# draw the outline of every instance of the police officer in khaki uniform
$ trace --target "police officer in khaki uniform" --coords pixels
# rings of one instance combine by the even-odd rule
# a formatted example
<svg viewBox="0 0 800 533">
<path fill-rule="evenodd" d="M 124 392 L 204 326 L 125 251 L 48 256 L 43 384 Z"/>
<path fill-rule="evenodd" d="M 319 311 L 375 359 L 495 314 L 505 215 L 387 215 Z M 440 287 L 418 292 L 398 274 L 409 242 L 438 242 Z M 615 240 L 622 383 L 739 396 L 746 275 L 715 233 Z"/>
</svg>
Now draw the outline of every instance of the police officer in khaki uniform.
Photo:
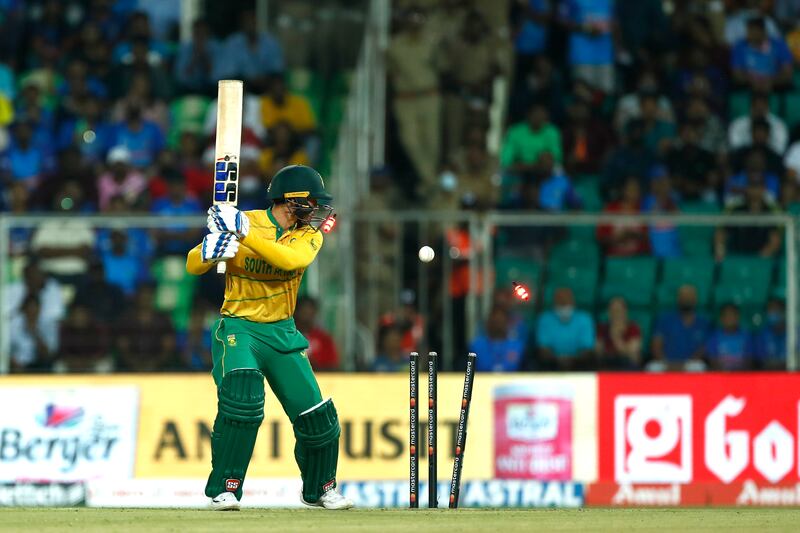
<svg viewBox="0 0 800 533">
<path fill-rule="evenodd" d="M 438 37 L 426 27 L 424 12 L 417 7 L 410 7 L 402 28 L 392 39 L 387 54 L 387 68 L 393 90 L 393 108 L 398 127 L 400 140 L 415 169 L 419 179 L 417 193 L 422 196 L 433 190 L 440 160 L 441 120 L 441 99 L 439 89 L 440 58 Z"/>
</svg>

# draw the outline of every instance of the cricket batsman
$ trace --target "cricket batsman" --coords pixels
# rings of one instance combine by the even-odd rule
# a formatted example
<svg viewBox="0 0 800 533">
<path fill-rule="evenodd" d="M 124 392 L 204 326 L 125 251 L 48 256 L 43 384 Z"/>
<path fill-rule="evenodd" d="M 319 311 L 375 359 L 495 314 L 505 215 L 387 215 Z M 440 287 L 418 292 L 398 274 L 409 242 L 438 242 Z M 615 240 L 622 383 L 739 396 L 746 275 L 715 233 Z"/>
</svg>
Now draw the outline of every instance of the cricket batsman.
<svg viewBox="0 0 800 533">
<path fill-rule="evenodd" d="M 309 343 L 296 328 L 293 318 L 298 291 L 305 269 L 313 262 L 323 243 L 323 234 L 318 228 L 332 212 L 330 196 L 319 173 L 305 165 L 283 167 L 272 180 L 267 192 L 273 206 L 266 210 L 241 211 L 230 205 L 218 205 L 209 209 L 208 226 L 210 233 L 187 255 L 187 271 L 194 275 L 204 274 L 222 260 L 227 262 L 225 295 L 220 318 L 215 322 L 212 337 L 213 378 L 217 387 L 218 409 L 212 432 L 212 469 L 205 490 L 214 510 L 238 510 L 246 474 L 260 425 L 264 417 L 265 377 L 292 424 L 296 440 L 294 452 L 303 483 L 301 499 L 306 505 L 328 509 L 349 509 L 355 504 L 335 490 L 340 431 L 337 413 L 332 400 L 323 398 L 305 352 Z"/>
</svg>

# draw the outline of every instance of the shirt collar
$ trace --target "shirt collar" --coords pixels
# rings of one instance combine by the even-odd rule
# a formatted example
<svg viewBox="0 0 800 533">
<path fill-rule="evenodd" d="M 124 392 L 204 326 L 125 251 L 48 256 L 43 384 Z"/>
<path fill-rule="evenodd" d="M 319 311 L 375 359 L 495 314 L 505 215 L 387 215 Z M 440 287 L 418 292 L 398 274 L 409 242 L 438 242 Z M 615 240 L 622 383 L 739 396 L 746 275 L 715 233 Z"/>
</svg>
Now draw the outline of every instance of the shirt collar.
<svg viewBox="0 0 800 533">
<path fill-rule="evenodd" d="M 274 225 L 276 229 L 276 241 L 281 237 L 284 231 L 282 227 L 277 221 L 274 216 L 271 208 L 267 209 L 267 214 L 269 219 Z"/>
</svg>

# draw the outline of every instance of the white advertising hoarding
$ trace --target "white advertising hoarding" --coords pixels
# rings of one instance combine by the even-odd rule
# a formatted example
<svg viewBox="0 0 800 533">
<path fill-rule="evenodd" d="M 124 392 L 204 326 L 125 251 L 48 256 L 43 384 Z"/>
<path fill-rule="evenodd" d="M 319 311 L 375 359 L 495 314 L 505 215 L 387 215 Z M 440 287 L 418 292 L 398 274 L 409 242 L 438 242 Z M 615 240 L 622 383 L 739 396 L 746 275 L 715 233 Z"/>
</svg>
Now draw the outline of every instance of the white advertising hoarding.
<svg viewBox="0 0 800 533">
<path fill-rule="evenodd" d="M 126 479 L 132 477 L 133 472 L 138 424 L 138 388 L 130 386 L 76 387 L 0 387 L 0 482 L 33 481 L 77 481 L 95 479 Z"/>
</svg>

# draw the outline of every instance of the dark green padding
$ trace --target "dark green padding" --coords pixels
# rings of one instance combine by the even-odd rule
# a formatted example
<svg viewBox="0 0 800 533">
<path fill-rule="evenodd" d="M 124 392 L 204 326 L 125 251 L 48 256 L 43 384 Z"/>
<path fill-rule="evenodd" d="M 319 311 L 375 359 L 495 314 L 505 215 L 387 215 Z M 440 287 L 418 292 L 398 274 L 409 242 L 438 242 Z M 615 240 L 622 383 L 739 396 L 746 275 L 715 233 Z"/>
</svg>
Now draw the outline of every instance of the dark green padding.
<svg viewBox="0 0 800 533">
<path fill-rule="evenodd" d="M 336 410 L 330 398 L 311 410 L 300 414 L 294 422 L 294 431 L 296 439 L 295 457 L 301 472 L 303 483 L 303 497 L 305 501 L 312 503 L 317 501 L 325 491 L 335 487 L 335 481 L 338 461 L 339 439 L 341 431 Z"/>
<path fill-rule="evenodd" d="M 214 497 L 224 492 L 233 492 L 237 499 L 241 499 L 244 480 L 256 441 L 259 427 L 264 417 L 264 378 L 260 371 L 251 369 L 229 371 L 222 379 L 218 392 L 218 413 L 214 424 L 211 441 L 212 453 L 212 471 L 209 477 L 205 492 L 208 497 Z M 233 480 L 229 485 L 227 480 Z"/>
</svg>

